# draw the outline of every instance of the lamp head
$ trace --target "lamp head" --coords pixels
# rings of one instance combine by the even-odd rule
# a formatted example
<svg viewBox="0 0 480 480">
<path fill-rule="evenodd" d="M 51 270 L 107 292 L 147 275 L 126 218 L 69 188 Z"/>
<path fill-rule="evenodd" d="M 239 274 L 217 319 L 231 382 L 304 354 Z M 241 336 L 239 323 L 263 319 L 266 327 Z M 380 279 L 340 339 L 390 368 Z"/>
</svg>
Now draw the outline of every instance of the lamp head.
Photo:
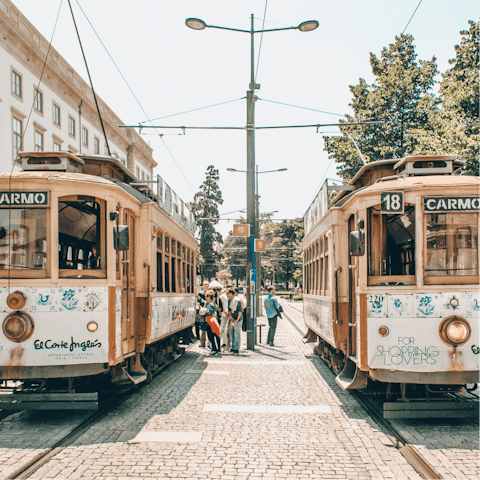
<svg viewBox="0 0 480 480">
<path fill-rule="evenodd" d="M 236 172 L 237 170 L 233 168 L 227 168 L 226 170 L 230 172 Z"/>
<path fill-rule="evenodd" d="M 310 21 L 305 21 L 298 25 L 300 26 L 296 27 L 301 31 L 303 32 L 307 32 L 315 30 L 319 25 L 319 22 L 315 20 L 308 20 Z"/>
<path fill-rule="evenodd" d="M 207 25 L 206 24 L 203 20 L 195 18 L 187 18 L 185 22 L 186 26 L 192 29 L 197 30 L 201 30 L 205 29 Z"/>
<path fill-rule="evenodd" d="M 287 168 L 282 168 L 278 169 L 278 172 L 286 171 L 289 169 Z"/>
</svg>

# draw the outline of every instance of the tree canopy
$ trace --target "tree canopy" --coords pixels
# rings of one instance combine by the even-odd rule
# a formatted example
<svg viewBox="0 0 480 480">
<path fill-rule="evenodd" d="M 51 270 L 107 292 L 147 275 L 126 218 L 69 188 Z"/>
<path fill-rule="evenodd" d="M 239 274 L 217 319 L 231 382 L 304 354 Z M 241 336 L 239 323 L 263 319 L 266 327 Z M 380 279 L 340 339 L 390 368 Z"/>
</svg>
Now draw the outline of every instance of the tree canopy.
<svg viewBox="0 0 480 480">
<path fill-rule="evenodd" d="M 414 150 L 417 140 L 411 133 L 420 125 L 425 125 L 428 121 L 428 114 L 435 106 L 437 101 L 431 92 L 437 72 L 435 57 L 428 61 L 417 61 L 412 35 L 402 35 L 395 37 L 395 42 L 383 48 L 379 58 L 370 52 L 370 63 L 376 80 L 370 86 L 362 77 L 357 85 L 350 87 L 353 97 L 351 104 L 355 116 L 345 115 L 345 126 L 339 127 L 342 132 L 348 132 L 357 143 L 367 162 L 391 158 L 400 158 Z M 325 147 L 330 157 L 336 159 L 338 173 L 344 180 L 350 180 L 361 167 L 363 163 L 352 141 L 348 136 L 339 137 L 325 136 Z M 384 121 L 383 124 L 366 125 L 349 127 L 347 123 L 371 121 L 371 120 Z"/>
<path fill-rule="evenodd" d="M 207 168 L 205 180 L 200 187 L 200 191 L 195 194 L 193 201 L 187 205 L 194 215 L 196 224 L 196 230 L 200 244 L 200 254 L 199 265 L 201 269 L 201 277 L 210 280 L 214 278 L 219 268 L 219 261 L 221 256 L 217 251 L 217 246 L 223 242 L 221 234 L 215 230 L 215 225 L 218 223 L 219 213 L 218 207 L 223 203 L 222 194 L 219 187 L 219 172 L 212 164 Z"/>
</svg>

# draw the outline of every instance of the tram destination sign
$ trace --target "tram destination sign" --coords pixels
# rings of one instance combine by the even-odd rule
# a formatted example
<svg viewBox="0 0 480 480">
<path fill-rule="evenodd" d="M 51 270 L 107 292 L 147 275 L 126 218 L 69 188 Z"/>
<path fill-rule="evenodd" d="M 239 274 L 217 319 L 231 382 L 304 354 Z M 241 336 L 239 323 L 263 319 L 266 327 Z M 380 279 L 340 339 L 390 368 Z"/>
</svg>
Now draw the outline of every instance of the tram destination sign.
<svg viewBox="0 0 480 480">
<path fill-rule="evenodd" d="M 45 207 L 49 205 L 49 191 L 0 191 L 0 208 L 13 207 Z"/>
<path fill-rule="evenodd" d="M 455 197 L 424 197 L 424 208 L 425 212 L 452 211 L 478 211 L 480 208 L 480 198 L 475 196 L 471 197 Z"/>
</svg>

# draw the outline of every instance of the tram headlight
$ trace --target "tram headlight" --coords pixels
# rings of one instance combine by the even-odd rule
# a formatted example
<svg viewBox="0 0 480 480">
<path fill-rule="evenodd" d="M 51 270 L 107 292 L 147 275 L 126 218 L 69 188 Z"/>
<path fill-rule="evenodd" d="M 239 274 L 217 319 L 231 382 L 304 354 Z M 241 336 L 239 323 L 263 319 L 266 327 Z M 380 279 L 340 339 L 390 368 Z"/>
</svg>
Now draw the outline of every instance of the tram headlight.
<svg viewBox="0 0 480 480">
<path fill-rule="evenodd" d="M 441 339 L 448 345 L 454 346 L 458 346 L 462 345 L 467 342 L 470 337 L 471 333 L 471 328 L 467 320 L 461 317 L 457 316 L 451 316 L 444 319 L 440 326 L 439 331 Z"/>
<path fill-rule="evenodd" d="M 91 332 L 95 332 L 98 328 L 98 324 L 94 321 L 92 321 L 87 324 L 87 329 Z"/>
<path fill-rule="evenodd" d="M 9 294 L 6 301 L 9 308 L 13 310 L 18 310 L 22 308 L 23 308 L 26 303 L 26 298 L 22 291 L 16 291 L 14 292 Z"/>
<path fill-rule="evenodd" d="M 383 326 L 379 327 L 379 334 L 384 337 L 385 337 L 389 334 L 389 330 L 387 326 Z"/>
<path fill-rule="evenodd" d="M 34 324 L 32 319 L 29 315 L 24 312 L 13 312 L 7 316 L 4 320 L 2 327 L 3 332 L 5 336 L 10 340 L 17 343 L 22 342 L 28 339 L 33 334 L 34 328 Z"/>
</svg>

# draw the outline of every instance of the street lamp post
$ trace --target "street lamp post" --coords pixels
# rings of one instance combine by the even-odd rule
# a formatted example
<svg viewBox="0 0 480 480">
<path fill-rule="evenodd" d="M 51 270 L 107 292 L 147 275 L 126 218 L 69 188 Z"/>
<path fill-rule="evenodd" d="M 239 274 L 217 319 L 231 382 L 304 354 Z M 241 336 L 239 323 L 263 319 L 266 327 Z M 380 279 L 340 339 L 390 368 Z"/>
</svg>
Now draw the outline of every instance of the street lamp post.
<svg viewBox="0 0 480 480">
<path fill-rule="evenodd" d="M 251 232 L 250 242 L 248 242 L 247 253 L 247 272 L 253 272 L 255 268 L 254 243 L 254 235 L 257 230 L 255 208 L 255 106 L 256 97 L 254 91 L 259 89 L 260 85 L 255 83 L 254 54 L 254 34 L 267 32 L 297 29 L 303 32 L 315 30 L 319 25 L 318 21 L 314 20 L 305 21 L 295 27 L 290 27 L 260 30 L 254 30 L 254 17 L 252 13 L 250 30 L 236 29 L 211 25 L 207 25 L 204 21 L 196 18 L 188 18 L 185 22 L 188 27 L 195 30 L 202 30 L 206 28 L 213 28 L 246 33 L 250 33 L 251 45 L 250 72 L 250 78 L 249 89 L 246 96 L 247 102 L 247 121 L 246 125 L 247 137 L 247 172 L 246 179 L 247 201 L 247 221 L 250 226 Z M 250 291 L 247 296 L 247 318 L 251 318 L 251 323 L 247 328 L 247 348 L 254 351 L 255 339 L 255 310 L 252 300 L 252 296 Z"/>
<path fill-rule="evenodd" d="M 263 171 L 258 172 L 258 165 L 255 166 L 255 223 L 254 238 L 260 238 L 260 224 L 259 220 L 260 216 L 259 211 L 259 198 L 258 185 L 259 187 L 258 176 L 259 174 L 280 172 L 287 171 L 287 168 L 282 168 L 273 170 Z M 258 316 L 261 310 L 261 305 L 260 296 L 262 276 L 261 263 L 261 252 L 254 252 L 255 263 L 257 272 L 257 277 L 256 279 L 258 287 L 257 289 L 258 291 L 256 298 L 256 303 L 255 308 Z M 248 173 L 243 170 L 239 170 L 232 168 L 227 168 L 227 171 L 231 172 Z M 270 212 L 275 214 L 276 212 Z"/>
</svg>

